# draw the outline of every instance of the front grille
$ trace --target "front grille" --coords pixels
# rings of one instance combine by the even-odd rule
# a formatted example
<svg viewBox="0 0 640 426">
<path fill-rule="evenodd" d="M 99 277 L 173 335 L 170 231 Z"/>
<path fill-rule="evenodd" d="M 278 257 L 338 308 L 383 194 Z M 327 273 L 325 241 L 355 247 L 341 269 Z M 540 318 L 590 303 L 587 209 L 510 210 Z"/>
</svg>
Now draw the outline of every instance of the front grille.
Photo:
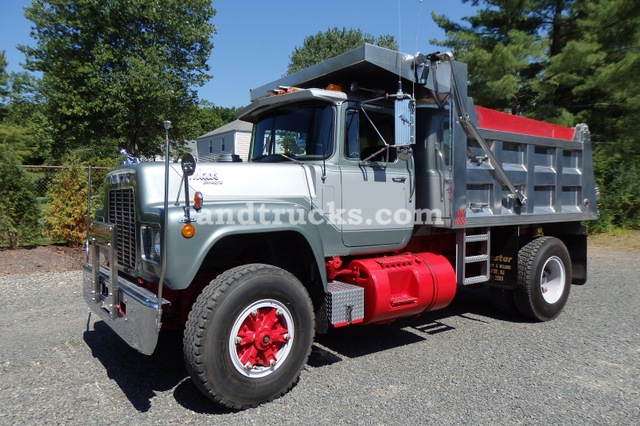
<svg viewBox="0 0 640 426">
<path fill-rule="evenodd" d="M 109 202 L 108 219 L 109 223 L 115 224 L 117 228 L 117 252 L 119 265 L 132 269 L 135 269 L 136 255 L 136 226 L 134 202 L 134 193 L 131 187 L 126 189 L 114 189 L 109 192 Z"/>
</svg>

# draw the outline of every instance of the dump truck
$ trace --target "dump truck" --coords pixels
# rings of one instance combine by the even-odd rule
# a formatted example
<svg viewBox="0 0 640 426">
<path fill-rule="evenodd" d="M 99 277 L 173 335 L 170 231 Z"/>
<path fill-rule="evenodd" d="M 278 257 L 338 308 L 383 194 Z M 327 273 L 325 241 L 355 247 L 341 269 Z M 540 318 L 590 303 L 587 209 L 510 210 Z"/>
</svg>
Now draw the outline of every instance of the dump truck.
<svg viewBox="0 0 640 426">
<path fill-rule="evenodd" d="M 548 321 L 560 314 L 568 299 L 571 285 L 587 281 L 587 241 L 584 221 L 598 218 L 589 129 L 584 123 L 568 128 L 477 106 L 467 93 L 468 69 L 449 54 L 409 55 L 368 44 L 250 91 L 251 102 L 237 117 L 253 124 L 250 154 L 245 161 L 196 162 L 188 154 L 177 163 L 169 162 L 168 128 L 165 162 L 127 161 L 107 174 L 104 201 L 89 226 L 82 292 L 91 310 L 131 346 L 146 355 L 154 352 L 161 329 L 182 329 L 185 365 L 197 388 L 215 402 L 236 409 L 250 408 L 283 395 L 296 383 L 308 359 L 316 334 L 331 333 L 335 328 L 382 324 L 447 307 L 461 286 L 486 287 L 497 306 L 533 321 Z"/>
</svg>

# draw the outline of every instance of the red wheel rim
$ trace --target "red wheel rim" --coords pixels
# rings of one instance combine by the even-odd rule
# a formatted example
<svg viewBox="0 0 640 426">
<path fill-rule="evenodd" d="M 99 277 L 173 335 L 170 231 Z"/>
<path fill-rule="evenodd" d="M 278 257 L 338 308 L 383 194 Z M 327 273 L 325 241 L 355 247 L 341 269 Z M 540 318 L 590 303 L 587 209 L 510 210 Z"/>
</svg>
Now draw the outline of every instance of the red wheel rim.
<svg viewBox="0 0 640 426">
<path fill-rule="evenodd" d="M 278 368 L 288 356 L 293 339 L 293 320 L 290 312 L 283 304 L 275 300 L 265 299 L 254 303 L 243 310 L 235 319 L 230 336 L 229 353 L 236 370 L 245 376 L 254 378 L 263 377 L 270 374 Z"/>
</svg>

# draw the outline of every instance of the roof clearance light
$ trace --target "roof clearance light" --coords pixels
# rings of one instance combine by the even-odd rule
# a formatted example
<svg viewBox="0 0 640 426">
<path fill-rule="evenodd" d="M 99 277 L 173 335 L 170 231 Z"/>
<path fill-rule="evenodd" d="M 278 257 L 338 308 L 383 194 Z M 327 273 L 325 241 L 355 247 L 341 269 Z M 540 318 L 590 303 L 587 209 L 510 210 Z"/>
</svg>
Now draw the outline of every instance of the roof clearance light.
<svg viewBox="0 0 640 426">
<path fill-rule="evenodd" d="M 342 92 L 343 91 L 341 87 L 341 86 L 332 83 L 327 86 L 326 86 L 325 90 Z"/>
<path fill-rule="evenodd" d="M 181 233 L 184 238 L 188 239 L 193 237 L 195 233 L 195 227 L 190 223 L 184 223 L 181 229 Z"/>
<path fill-rule="evenodd" d="M 301 89 L 296 87 L 290 86 L 281 86 L 277 89 L 273 89 L 270 94 L 269 96 L 273 96 L 286 94 L 293 93 L 300 91 Z"/>
</svg>

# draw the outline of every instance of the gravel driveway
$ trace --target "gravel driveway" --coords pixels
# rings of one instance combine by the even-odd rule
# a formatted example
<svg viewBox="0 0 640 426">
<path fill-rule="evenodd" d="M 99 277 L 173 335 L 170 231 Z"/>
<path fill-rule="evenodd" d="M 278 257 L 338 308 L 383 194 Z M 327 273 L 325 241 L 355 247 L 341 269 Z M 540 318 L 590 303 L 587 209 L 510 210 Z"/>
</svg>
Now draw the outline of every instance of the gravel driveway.
<svg viewBox="0 0 640 426">
<path fill-rule="evenodd" d="M 254 409 L 236 412 L 217 407 L 201 396 L 187 376 L 182 360 L 181 335 L 164 335 L 154 356 L 144 356 L 126 346 L 106 325 L 91 315 L 81 296 L 81 271 L 0 276 L 0 424 L 260 424 L 330 425 L 495 424 L 583 424 L 622 425 L 637 424 L 640 414 L 640 299 L 636 272 L 640 254 L 592 247 L 590 254 L 590 277 L 587 286 L 573 286 L 567 308 L 554 322 L 532 323 L 495 312 L 484 291 L 462 290 L 449 308 L 390 325 L 344 328 L 319 338 L 298 385 L 284 397 Z"/>
</svg>

